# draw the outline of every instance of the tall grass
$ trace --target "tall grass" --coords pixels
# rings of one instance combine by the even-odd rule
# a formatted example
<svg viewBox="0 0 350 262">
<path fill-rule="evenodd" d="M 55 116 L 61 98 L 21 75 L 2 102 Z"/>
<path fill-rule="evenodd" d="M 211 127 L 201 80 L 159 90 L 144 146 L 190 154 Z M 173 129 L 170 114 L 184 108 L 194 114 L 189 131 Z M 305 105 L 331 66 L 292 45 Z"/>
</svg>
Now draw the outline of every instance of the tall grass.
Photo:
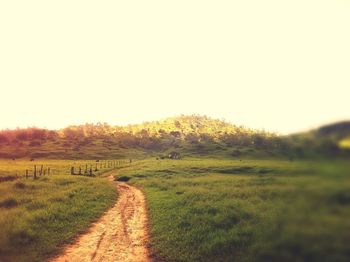
<svg viewBox="0 0 350 262">
<path fill-rule="evenodd" d="M 40 176 L 37 180 L 29 179 L 11 179 L 0 182 L 0 261 L 42 261 L 46 258 L 56 253 L 63 244 L 73 240 L 77 233 L 82 232 L 114 202 L 117 196 L 114 187 L 104 179 L 96 177 L 73 176 L 66 174 L 71 161 L 62 161 L 47 160 L 39 163 L 49 166 L 56 171 L 50 175 Z M 0 177 L 15 177 L 24 173 L 25 169 L 32 167 L 33 162 L 27 161 L 7 161 L 0 161 Z"/>
<path fill-rule="evenodd" d="M 212 159 L 187 159 L 178 161 L 164 160 L 151 160 L 136 162 L 134 166 L 120 170 L 120 176 L 130 177 L 129 183 L 133 183 L 143 188 L 147 198 L 150 218 L 151 245 L 154 256 L 170 261 L 349 261 L 350 257 L 349 235 L 350 229 L 350 164 L 343 162 L 322 163 L 318 162 L 294 162 L 274 160 L 247 160 L 239 161 Z"/>
</svg>

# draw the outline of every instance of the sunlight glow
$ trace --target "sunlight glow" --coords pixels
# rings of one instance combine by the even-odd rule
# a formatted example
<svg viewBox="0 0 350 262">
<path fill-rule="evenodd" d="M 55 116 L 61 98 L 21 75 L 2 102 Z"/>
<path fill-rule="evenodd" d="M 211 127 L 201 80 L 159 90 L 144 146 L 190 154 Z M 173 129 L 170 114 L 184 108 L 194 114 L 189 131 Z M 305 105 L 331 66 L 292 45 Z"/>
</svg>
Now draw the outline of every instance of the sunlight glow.
<svg viewBox="0 0 350 262">
<path fill-rule="evenodd" d="M 264 1 L 250 0 L 246 1 L 12 1 L 1 1 L 0 6 L 0 87 L 2 100 L 0 104 L 2 115 L 0 129 L 33 126 L 56 128 L 88 122 L 107 122 L 111 124 L 124 124 L 155 120 L 181 114 L 204 114 L 240 125 L 284 133 L 308 129 L 326 123 L 350 118 L 349 98 L 350 94 L 350 33 L 350 1 L 301 0 L 291 1 L 270 0 Z"/>
</svg>

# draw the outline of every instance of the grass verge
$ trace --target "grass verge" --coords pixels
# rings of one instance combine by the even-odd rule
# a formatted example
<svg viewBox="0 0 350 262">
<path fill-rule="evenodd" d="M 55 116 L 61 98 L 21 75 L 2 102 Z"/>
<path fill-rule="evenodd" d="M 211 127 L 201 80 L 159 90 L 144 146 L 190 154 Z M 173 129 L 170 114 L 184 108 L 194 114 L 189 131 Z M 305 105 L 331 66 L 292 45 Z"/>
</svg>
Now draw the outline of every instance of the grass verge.
<svg viewBox="0 0 350 262">
<path fill-rule="evenodd" d="M 66 175 L 63 171 L 51 175 L 41 176 L 37 180 L 29 179 L 8 179 L 0 182 L 0 261 L 42 261 L 59 251 L 59 247 L 73 240 L 75 235 L 82 232 L 108 208 L 115 202 L 117 196 L 115 188 L 104 178 Z M 28 165 L 27 161 L 18 161 L 14 164 L 7 161 L 0 161 L 0 176 L 11 176 L 17 172 L 22 172 Z M 47 160 L 45 164 L 65 169 L 68 161 L 53 161 Z"/>
<path fill-rule="evenodd" d="M 350 165 L 345 162 L 295 162 L 276 160 L 251 160 L 185 159 L 180 161 L 164 160 L 149 160 L 136 162 L 132 166 L 120 170 L 119 175 L 130 178 L 129 182 L 143 188 L 147 198 L 150 220 L 151 244 L 153 255 L 168 261 L 345 261 L 349 261 L 350 255 L 349 237 L 350 227 Z"/>
</svg>

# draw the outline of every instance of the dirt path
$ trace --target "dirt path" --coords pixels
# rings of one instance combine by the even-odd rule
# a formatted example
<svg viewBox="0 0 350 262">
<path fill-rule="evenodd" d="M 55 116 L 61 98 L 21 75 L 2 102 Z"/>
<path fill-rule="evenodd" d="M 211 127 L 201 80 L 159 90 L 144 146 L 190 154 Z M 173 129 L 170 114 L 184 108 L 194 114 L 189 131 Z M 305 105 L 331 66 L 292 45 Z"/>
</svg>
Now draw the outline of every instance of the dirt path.
<svg viewBox="0 0 350 262">
<path fill-rule="evenodd" d="M 91 227 L 86 234 L 81 235 L 74 244 L 70 245 L 65 248 L 64 253 L 60 256 L 51 260 L 51 262 L 61 262 L 65 261 L 74 262 L 92 261 L 115 262 L 120 261 L 127 262 L 135 261 L 139 262 L 150 261 L 147 250 L 145 245 L 147 240 L 147 216 L 146 212 L 145 199 L 143 194 L 140 190 L 125 183 L 116 183 L 119 194 L 118 202 L 110 209 L 95 223 Z M 113 182 L 113 177 L 108 178 Z"/>
</svg>

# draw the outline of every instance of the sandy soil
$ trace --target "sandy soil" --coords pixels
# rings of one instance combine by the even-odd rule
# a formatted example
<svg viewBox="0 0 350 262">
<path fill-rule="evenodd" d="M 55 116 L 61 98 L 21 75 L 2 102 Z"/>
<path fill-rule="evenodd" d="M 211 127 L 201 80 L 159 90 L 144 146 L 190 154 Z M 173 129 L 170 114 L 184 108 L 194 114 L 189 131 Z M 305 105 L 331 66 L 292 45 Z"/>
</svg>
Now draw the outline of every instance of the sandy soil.
<svg viewBox="0 0 350 262">
<path fill-rule="evenodd" d="M 74 244 L 67 246 L 64 250 L 63 254 L 49 261 L 60 262 L 66 261 L 73 262 L 95 261 L 114 262 L 121 261 L 125 262 L 138 261 L 138 262 L 149 261 L 148 252 L 146 247 L 147 237 L 147 218 L 145 200 L 143 193 L 140 190 L 125 183 L 117 183 L 116 185 L 119 192 L 119 197 L 117 203 L 111 208 L 95 223 L 91 227 L 86 234 L 81 235 Z M 113 177 L 108 178 L 113 182 Z"/>
</svg>

